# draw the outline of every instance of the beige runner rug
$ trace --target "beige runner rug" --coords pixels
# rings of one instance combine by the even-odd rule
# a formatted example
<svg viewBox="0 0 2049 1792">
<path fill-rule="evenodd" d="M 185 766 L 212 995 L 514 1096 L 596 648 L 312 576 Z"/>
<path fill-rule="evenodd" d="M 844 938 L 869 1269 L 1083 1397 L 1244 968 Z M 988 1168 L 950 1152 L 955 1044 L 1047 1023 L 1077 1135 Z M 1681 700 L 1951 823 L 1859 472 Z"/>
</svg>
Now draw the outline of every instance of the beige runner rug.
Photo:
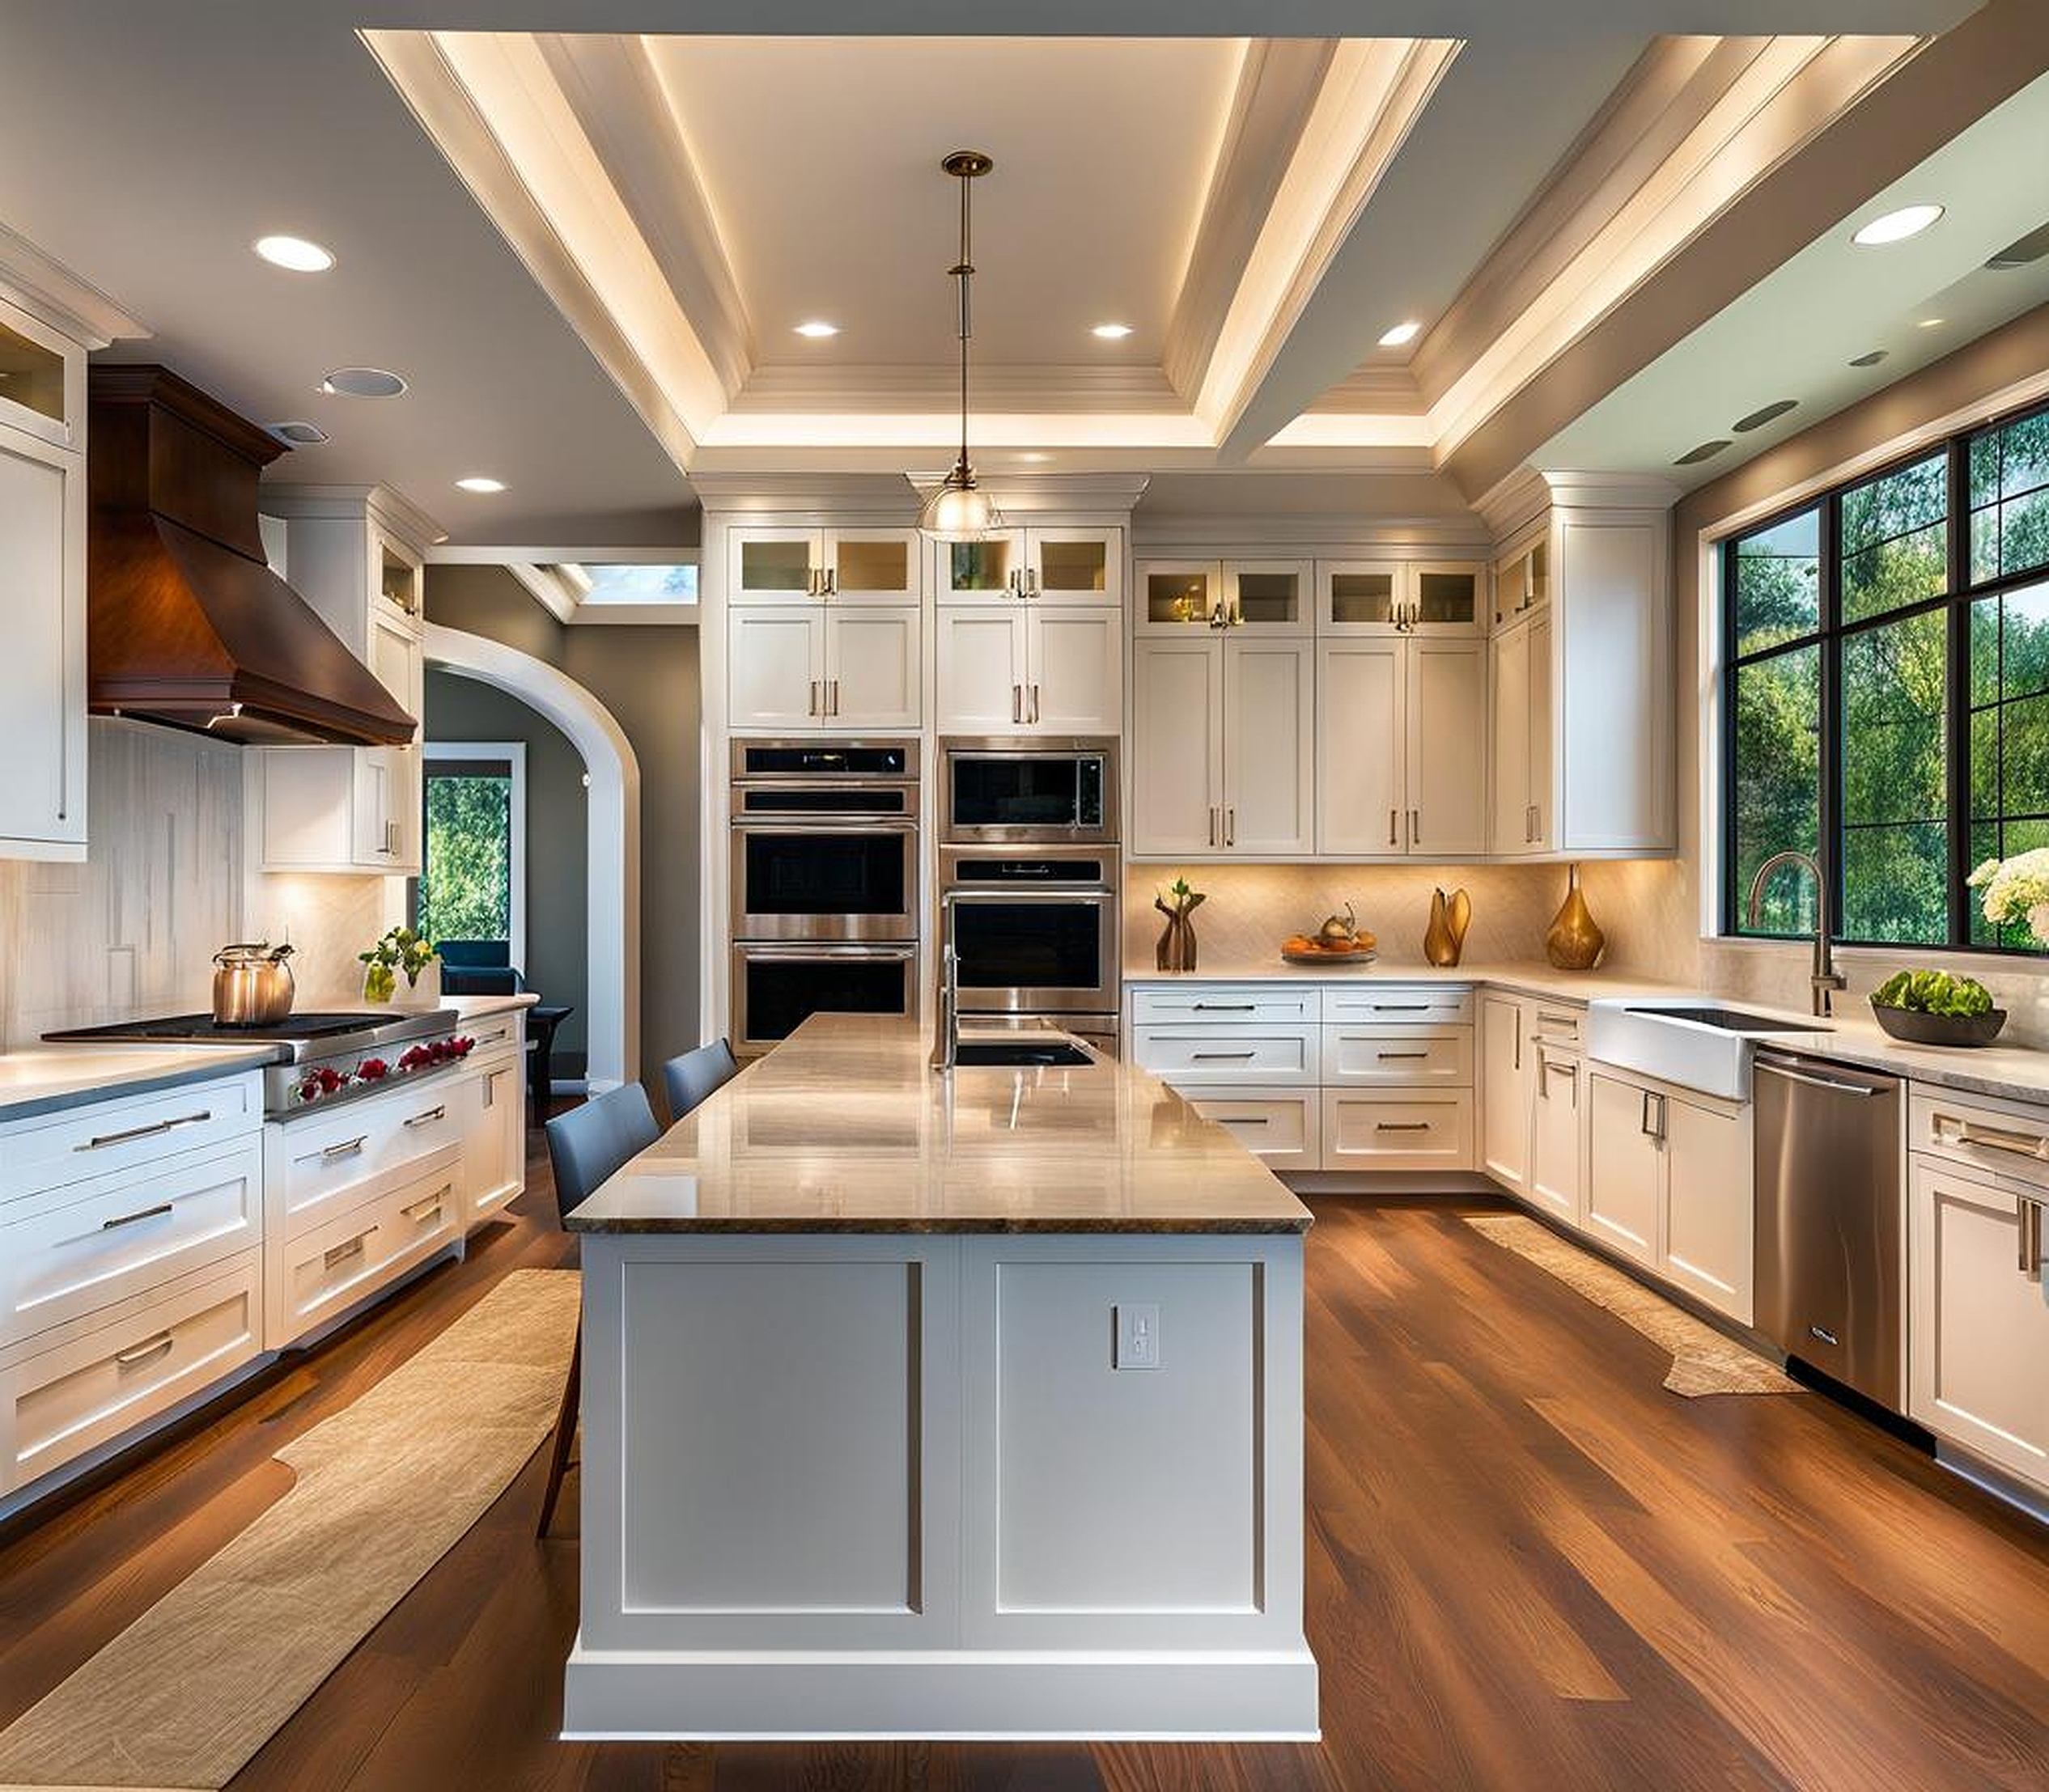
<svg viewBox="0 0 2049 1792">
<path fill-rule="evenodd" d="M 278 1452 L 299 1477 L 292 1490 L 0 1735 L 0 1792 L 105 1788 L 223 1789 L 353 1650 L 498 1498 L 552 1429 L 579 1319 L 579 1279 L 575 1271 L 524 1270 L 509 1274 L 485 1299 L 358 1400 Z"/>
<path fill-rule="evenodd" d="M 1672 1354 L 1674 1362 L 1662 1384 L 1669 1391 L 1690 1397 L 1713 1394 L 1773 1394 L 1802 1392 L 1801 1386 L 1761 1356 L 1533 1219 L 1518 1215 L 1468 1215 L 1466 1222 L 1484 1236 L 1541 1268 L 1593 1303 L 1614 1313 L 1635 1330 Z"/>
</svg>

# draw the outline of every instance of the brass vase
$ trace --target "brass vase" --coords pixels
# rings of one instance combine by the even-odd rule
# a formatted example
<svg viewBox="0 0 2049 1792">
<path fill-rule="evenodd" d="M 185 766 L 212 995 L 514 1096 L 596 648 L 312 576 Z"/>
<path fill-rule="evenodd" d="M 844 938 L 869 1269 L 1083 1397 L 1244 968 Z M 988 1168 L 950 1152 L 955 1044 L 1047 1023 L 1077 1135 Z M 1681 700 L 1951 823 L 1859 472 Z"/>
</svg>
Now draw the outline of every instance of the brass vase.
<svg viewBox="0 0 2049 1792">
<path fill-rule="evenodd" d="M 1569 866 L 1568 893 L 1546 936 L 1546 955 L 1551 965 L 1567 971 L 1593 969 L 1605 951 L 1606 937 L 1592 915 L 1580 888 L 1578 864 Z"/>
<path fill-rule="evenodd" d="M 1435 890 L 1423 945 L 1424 956 L 1431 965 L 1440 968 L 1456 968 L 1462 955 L 1463 943 L 1471 920 L 1471 904 L 1467 892 L 1461 887 L 1449 897 L 1440 887 Z"/>
<path fill-rule="evenodd" d="M 1177 897 L 1171 906 L 1161 895 L 1156 894 L 1155 906 L 1168 920 L 1156 947 L 1156 966 L 1159 971 L 1170 972 L 1191 972 L 1197 968 L 1198 943 L 1192 921 L 1192 911 L 1206 899 L 1202 892 L 1191 892 Z"/>
</svg>

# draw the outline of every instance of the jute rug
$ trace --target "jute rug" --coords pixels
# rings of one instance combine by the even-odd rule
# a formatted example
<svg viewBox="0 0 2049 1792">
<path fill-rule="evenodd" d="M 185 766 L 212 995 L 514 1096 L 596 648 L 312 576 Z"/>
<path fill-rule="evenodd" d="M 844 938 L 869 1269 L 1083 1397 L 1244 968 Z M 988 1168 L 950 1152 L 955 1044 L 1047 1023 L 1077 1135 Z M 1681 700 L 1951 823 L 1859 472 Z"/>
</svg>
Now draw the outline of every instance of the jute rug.
<svg viewBox="0 0 2049 1792">
<path fill-rule="evenodd" d="M 528 1270 L 511 1273 L 481 1303 L 358 1400 L 278 1452 L 298 1477 L 291 1491 L 0 1735 L 0 1792 L 111 1788 L 197 1792 L 223 1788 L 350 1653 L 498 1498 L 549 1433 L 556 1414 L 577 1323 L 579 1285 L 575 1272 Z"/>
<path fill-rule="evenodd" d="M 1468 1215 L 1466 1222 L 1491 1241 L 1523 1256 L 1670 1353 L 1674 1361 L 1662 1384 L 1669 1391 L 1690 1397 L 1713 1394 L 1775 1394 L 1801 1392 L 1801 1386 L 1756 1354 L 1587 1252 L 1579 1249 L 1537 1221 L 1521 1216 Z"/>
</svg>

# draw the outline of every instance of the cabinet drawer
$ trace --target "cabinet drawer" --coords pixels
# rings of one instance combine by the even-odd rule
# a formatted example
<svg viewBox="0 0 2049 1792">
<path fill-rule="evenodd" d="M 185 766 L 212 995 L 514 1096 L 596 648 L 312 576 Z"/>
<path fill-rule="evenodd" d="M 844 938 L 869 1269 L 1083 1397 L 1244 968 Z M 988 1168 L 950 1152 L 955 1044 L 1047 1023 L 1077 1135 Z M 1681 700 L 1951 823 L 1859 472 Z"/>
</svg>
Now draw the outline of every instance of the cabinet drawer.
<svg viewBox="0 0 2049 1792">
<path fill-rule="evenodd" d="M 105 1327 L 81 1332 L 40 1352 L 16 1354 L 0 1373 L 0 1492 L 20 1488 L 196 1394 L 253 1359 L 259 1353 L 260 1255 L 252 1251 L 237 1258 L 223 1275 L 198 1282 Z"/>
<path fill-rule="evenodd" d="M 466 1030 L 474 1043 L 468 1063 L 473 1066 L 519 1050 L 523 1015 L 519 1010 L 490 1016 Z"/>
<path fill-rule="evenodd" d="M 1470 1091 L 1457 1090 L 1415 1093 L 1331 1088 L 1322 1091 L 1322 1167 L 1327 1171 L 1462 1171 L 1473 1167 L 1473 1104 Z"/>
<path fill-rule="evenodd" d="M 0 1133 L 0 1200 L 61 1187 L 256 1132 L 261 1125 L 261 1071 L 251 1071 L 59 1113 Z"/>
<path fill-rule="evenodd" d="M 1536 998 L 1525 998 L 1529 1036 L 1532 1039 L 1556 1045 L 1577 1048 L 1583 1043 L 1585 1010 Z"/>
<path fill-rule="evenodd" d="M 1133 998 L 1134 1023 L 1258 1023 L 1316 1022 L 1320 1017 L 1321 992 L 1313 985 L 1296 988 L 1258 985 L 1193 985 L 1168 986 L 1148 985 L 1135 988 Z"/>
<path fill-rule="evenodd" d="M 1319 1027 L 1310 1023 L 1244 1027 L 1156 1024 L 1134 1027 L 1133 1056 L 1143 1069 L 1177 1088 L 1205 1085 L 1313 1085 L 1318 1082 Z"/>
<path fill-rule="evenodd" d="M 266 1342 L 272 1349 L 282 1349 L 342 1313 L 460 1236 L 463 1228 L 460 1151 L 452 1146 L 433 1155 L 414 1174 L 374 1199 L 316 1229 L 273 1246 L 267 1289 Z"/>
<path fill-rule="evenodd" d="M 1268 1088 L 1226 1093 L 1210 1092 L 1192 1098 L 1190 1104 L 1204 1118 L 1223 1126 L 1239 1142 L 1275 1171 L 1314 1171 L 1320 1164 L 1321 1102 L 1316 1090 Z"/>
<path fill-rule="evenodd" d="M 257 1246 L 261 1237 L 261 1150 L 253 1135 L 214 1151 L 185 1154 L 144 1170 L 96 1179 L 6 1209 L 21 1216 L 0 1229 L 0 1345 L 28 1338 Z"/>
<path fill-rule="evenodd" d="M 392 1174 L 412 1175 L 414 1165 L 460 1140 L 463 1125 L 462 1085 L 470 1073 L 466 1070 L 380 1097 L 354 1103 L 329 1114 L 303 1118 L 279 1129 L 272 1211 L 286 1236 L 297 1236 L 361 1204 Z"/>
<path fill-rule="evenodd" d="M 1950 1091 L 1912 1084 L 1909 1107 L 1909 1149 L 1965 1163 L 2031 1185 L 2049 1188 L 2049 1108 L 1975 1096 L 1959 1099 Z"/>
<path fill-rule="evenodd" d="M 1470 1089 L 1473 1083 L 1473 1030 L 1469 1027 L 1419 1027 L 1326 1024 L 1322 1040 L 1322 1080 L 1330 1086 L 1382 1085 L 1398 1087 L 1439 1085 Z"/>
<path fill-rule="evenodd" d="M 1369 988 L 1326 987 L 1321 1017 L 1326 1023 L 1366 1022 L 1398 1024 L 1470 1024 L 1473 1017 L 1473 993 L 1470 987 L 1384 985 Z"/>
</svg>

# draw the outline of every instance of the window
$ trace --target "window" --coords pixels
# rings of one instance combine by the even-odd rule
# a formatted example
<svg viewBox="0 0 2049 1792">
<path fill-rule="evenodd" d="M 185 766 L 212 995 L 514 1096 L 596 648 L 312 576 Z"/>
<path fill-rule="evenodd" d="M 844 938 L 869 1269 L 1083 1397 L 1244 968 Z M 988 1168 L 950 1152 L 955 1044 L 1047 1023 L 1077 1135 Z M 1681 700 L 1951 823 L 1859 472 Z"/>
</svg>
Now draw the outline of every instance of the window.
<svg viewBox="0 0 2049 1792">
<path fill-rule="evenodd" d="M 1814 501 L 1724 544 L 1725 931 L 1765 937 L 1804 936 L 1816 926 L 1813 883 L 1794 871 L 1775 875 L 1763 891 L 1756 926 L 1749 921 L 1749 892 L 1760 866 L 1791 849 L 1815 857 L 1829 879 L 1833 936 L 1847 942 L 2042 952 L 2026 929 L 1987 924 L 1963 879 L 1981 860 L 2049 845 L 2049 410 L 1987 426 Z"/>
<path fill-rule="evenodd" d="M 422 869 L 415 894 L 415 927 L 427 939 L 506 942 L 511 964 L 524 963 L 524 744 L 521 743 L 443 743 L 425 748 Z"/>
</svg>

